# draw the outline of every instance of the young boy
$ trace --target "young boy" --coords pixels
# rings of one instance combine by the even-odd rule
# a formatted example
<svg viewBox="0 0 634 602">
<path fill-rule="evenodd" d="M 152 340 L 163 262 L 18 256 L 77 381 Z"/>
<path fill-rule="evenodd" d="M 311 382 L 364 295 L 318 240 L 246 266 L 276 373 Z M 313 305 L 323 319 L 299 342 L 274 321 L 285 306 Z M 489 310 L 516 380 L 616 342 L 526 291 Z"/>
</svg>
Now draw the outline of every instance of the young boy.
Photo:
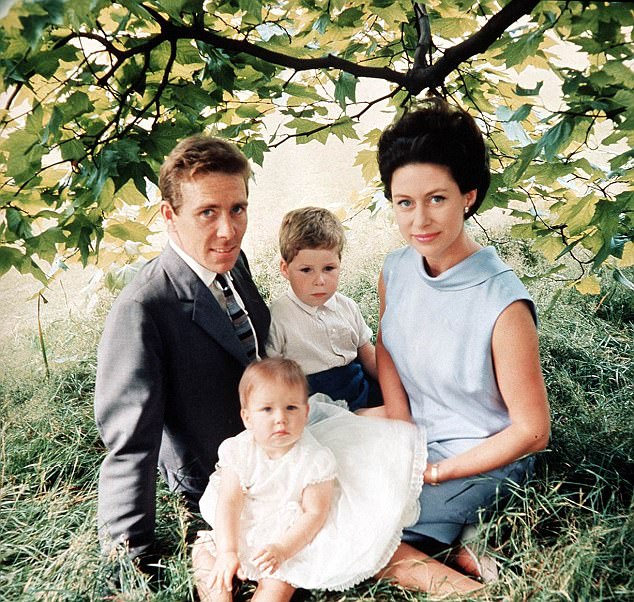
<svg viewBox="0 0 634 602">
<path fill-rule="evenodd" d="M 279 236 L 281 259 L 280 267 L 282 275 L 290 282 L 290 290 L 272 303 L 270 310 L 272 319 L 266 350 L 268 357 L 285 357 L 295 360 L 302 368 L 308 379 L 311 394 L 321 392 L 336 400 L 344 399 L 352 412 L 382 404 L 377 382 L 375 350 L 371 340 L 372 333 L 355 302 L 337 291 L 340 272 L 340 264 L 345 238 L 343 227 L 337 218 L 327 209 L 308 207 L 288 212 L 283 219 Z"/>
</svg>

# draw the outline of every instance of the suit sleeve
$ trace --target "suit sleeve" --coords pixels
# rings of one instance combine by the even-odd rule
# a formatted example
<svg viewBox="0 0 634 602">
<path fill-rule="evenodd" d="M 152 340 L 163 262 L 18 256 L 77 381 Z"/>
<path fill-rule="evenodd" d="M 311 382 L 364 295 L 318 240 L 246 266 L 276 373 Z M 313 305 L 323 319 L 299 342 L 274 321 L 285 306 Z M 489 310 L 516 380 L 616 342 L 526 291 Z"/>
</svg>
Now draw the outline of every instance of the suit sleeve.
<svg viewBox="0 0 634 602">
<path fill-rule="evenodd" d="M 158 457 L 164 420 L 164 380 L 162 343 L 158 327 L 146 307 L 138 301 L 128 298 L 114 305 L 107 319 L 99 349 L 95 398 L 95 415 L 98 428 L 108 451 L 100 470 L 98 500 L 98 525 L 101 544 L 106 551 L 120 543 L 128 544 L 131 557 L 144 553 L 153 543 L 156 511 L 156 480 Z"/>
</svg>

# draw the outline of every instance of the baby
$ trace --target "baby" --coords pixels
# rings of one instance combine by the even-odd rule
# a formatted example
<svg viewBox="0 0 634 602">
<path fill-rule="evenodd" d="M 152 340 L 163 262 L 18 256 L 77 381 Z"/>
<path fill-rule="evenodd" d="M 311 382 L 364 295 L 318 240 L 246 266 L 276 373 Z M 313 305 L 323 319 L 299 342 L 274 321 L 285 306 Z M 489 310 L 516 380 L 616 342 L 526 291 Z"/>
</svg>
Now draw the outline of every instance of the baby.
<svg viewBox="0 0 634 602">
<path fill-rule="evenodd" d="M 315 395 L 308 405 L 306 379 L 300 366 L 291 359 L 270 358 L 248 365 L 239 386 L 241 415 L 247 430 L 220 444 L 218 465 L 200 502 L 201 515 L 214 529 L 200 532 L 192 553 L 196 585 L 202 602 L 230 602 L 234 576 L 258 582 L 253 600 L 289 601 L 296 588 L 344 590 L 374 575 L 387 564 L 399 543 L 403 527 L 416 518 L 426 450 L 423 434 L 413 425 L 400 421 L 358 416 L 338 406 L 320 401 Z"/>
</svg>

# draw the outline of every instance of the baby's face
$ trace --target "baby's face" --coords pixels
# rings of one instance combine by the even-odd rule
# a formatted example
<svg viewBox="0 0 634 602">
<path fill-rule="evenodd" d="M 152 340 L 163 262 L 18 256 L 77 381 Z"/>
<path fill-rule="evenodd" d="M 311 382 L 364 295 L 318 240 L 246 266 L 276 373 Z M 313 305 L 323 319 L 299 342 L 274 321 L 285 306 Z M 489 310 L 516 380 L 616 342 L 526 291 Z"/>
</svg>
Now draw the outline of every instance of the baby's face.
<svg viewBox="0 0 634 602">
<path fill-rule="evenodd" d="M 340 272 L 340 259 L 337 251 L 332 249 L 301 249 L 289 264 L 282 259 L 280 268 L 282 275 L 288 279 L 295 295 L 304 303 L 310 306 L 320 306 L 327 302 L 335 293 L 338 287 Z"/>
<path fill-rule="evenodd" d="M 257 444 L 261 446 L 270 458 L 278 458 L 287 453 L 300 438 L 306 425 L 309 409 L 304 388 L 299 386 L 290 386 L 280 381 L 269 381 L 255 386 L 250 393 L 245 406 L 241 411 L 241 415 L 246 428 L 251 431 Z"/>
</svg>

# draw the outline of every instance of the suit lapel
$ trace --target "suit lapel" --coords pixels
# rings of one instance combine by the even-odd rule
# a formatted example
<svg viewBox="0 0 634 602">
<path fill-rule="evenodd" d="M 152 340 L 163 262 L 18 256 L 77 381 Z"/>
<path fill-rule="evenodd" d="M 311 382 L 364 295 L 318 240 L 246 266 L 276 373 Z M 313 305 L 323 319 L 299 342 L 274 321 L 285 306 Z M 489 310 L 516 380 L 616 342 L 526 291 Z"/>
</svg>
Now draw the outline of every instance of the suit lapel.
<svg viewBox="0 0 634 602">
<path fill-rule="evenodd" d="M 237 336 L 230 319 L 226 313 L 220 306 L 211 292 L 200 279 L 174 251 L 169 244 L 160 256 L 162 266 L 173 285 L 176 295 L 183 305 L 191 307 L 191 319 L 222 347 L 243 365 L 247 365 L 249 361 L 243 346 Z"/>
</svg>

